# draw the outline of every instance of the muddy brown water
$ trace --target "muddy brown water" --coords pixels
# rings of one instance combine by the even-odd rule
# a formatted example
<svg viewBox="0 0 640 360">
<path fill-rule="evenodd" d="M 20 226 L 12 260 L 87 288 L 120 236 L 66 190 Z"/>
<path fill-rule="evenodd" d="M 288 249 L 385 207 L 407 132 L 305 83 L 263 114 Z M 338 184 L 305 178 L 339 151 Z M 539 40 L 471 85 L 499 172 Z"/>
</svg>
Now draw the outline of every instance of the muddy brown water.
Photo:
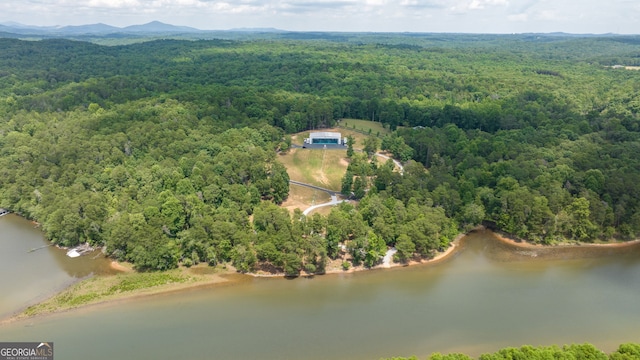
<svg viewBox="0 0 640 360">
<path fill-rule="evenodd" d="M 489 231 L 471 234 L 463 239 L 453 256 L 435 264 L 291 280 L 233 275 L 227 284 L 83 308 L 64 313 L 0 325 L 0 341 L 54 341 L 57 358 L 64 359 L 361 359 L 416 355 L 422 358 L 433 352 L 464 352 L 475 356 L 507 346 L 564 344 L 590 342 L 606 351 L 612 351 L 620 343 L 640 340 L 640 247 L 522 249 L 500 241 Z M 8 219 L 23 228 L 12 236 L 6 218 L 0 219 L 3 254 L 8 249 L 21 248 L 8 263 L 3 255 L 1 277 L 3 306 L 7 307 L 4 297 L 17 295 L 32 287 L 41 290 L 44 282 L 60 284 L 87 273 L 85 266 L 72 266 L 53 249 L 38 253 L 37 272 L 23 250 L 34 246 L 21 244 L 34 232 L 23 220 Z"/>
<path fill-rule="evenodd" d="M 106 274 L 115 272 L 110 268 L 110 260 L 106 259 L 99 251 L 76 258 L 70 258 L 66 256 L 66 250 L 51 246 L 34 223 L 14 214 L 0 216 L 0 318 L 4 318 L 16 311 L 37 302 L 66 287 L 77 280 L 93 274 Z"/>
</svg>

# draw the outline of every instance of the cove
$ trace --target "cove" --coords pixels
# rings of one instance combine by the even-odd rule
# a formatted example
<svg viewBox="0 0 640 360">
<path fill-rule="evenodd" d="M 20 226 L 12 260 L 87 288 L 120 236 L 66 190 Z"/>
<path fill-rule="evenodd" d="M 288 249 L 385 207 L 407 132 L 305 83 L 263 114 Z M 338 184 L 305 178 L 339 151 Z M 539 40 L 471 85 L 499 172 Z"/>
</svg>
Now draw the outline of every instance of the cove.
<svg viewBox="0 0 640 360">
<path fill-rule="evenodd" d="M 114 272 L 109 265 L 110 261 L 106 259 L 98 252 L 74 259 L 66 257 L 66 250 L 51 246 L 34 223 L 14 214 L 10 214 L 0 217 L 0 294 L 0 318 L 4 318 L 21 309 L 42 300 L 63 289 L 79 279 L 94 274 L 106 274 Z"/>
<path fill-rule="evenodd" d="M 522 249 L 502 242 L 489 231 L 474 233 L 462 239 L 459 248 L 451 257 L 434 264 L 290 280 L 231 275 L 227 284 L 100 305 L 59 314 L 0 325 L 0 341 L 55 341 L 56 357 L 64 359 L 180 358 L 185 359 L 375 359 L 391 356 L 426 356 L 433 352 L 464 352 L 474 356 L 508 346 L 557 344 L 590 342 L 605 351 L 611 351 L 620 343 L 640 339 L 640 311 L 636 303 L 640 295 L 640 247 L 608 248 L 566 248 Z"/>
</svg>

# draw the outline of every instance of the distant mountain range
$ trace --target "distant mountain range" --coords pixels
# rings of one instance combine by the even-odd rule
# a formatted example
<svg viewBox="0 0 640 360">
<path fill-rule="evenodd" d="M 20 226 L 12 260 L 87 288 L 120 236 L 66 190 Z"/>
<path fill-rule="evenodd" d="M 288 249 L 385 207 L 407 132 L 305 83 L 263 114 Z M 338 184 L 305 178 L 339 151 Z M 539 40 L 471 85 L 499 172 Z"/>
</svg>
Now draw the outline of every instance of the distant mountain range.
<svg viewBox="0 0 640 360">
<path fill-rule="evenodd" d="M 156 21 L 140 25 L 134 25 L 121 28 L 101 23 L 76 26 L 34 26 L 11 22 L 0 23 L 0 33 L 4 33 L 20 35 L 53 36 L 103 35 L 120 34 L 136 34 L 140 35 L 147 34 L 191 34 L 217 32 L 221 30 L 201 30 L 196 28 L 184 26 L 177 26 Z M 226 31 L 245 32 L 285 32 L 285 31 L 272 28 L 240 28 Z"/>
<path fill-rule="evenodd" d="M 27 25 L 15 22 L 0 22 L 0 37 L 21 38 L 65 38 L 87 40 L 115 38 L 142 38 L 171 37 L 185 39 L 204 39 L 218 38 L 235 39 L 260 37 L 267 38 L 312 39 L 343 39 L 346 33 L 326 31 L 303 32 L 282 30 L 275 28 L 234 28 L 226 30 L 203 30 L 186 26 L 177 26 L 157 21 L 153 21 L 145 24 L 122 27 L 116 27 L 102 23 L 73 26 L 37 26 Z M 560 32 L 556 33 L 530 33 L 506 35 L 510 36 L 517 35 L 528 39 L 534 36 L 536 40 L 543 38 L 590 37 L 613 36 L 624 36 L 613 34 L 572 34 Z M 442 36 L 444 34 L 430 33 L 410 33 L 404 33 L 407 36 L 423 36 L 427 34 Z M 505 34 L 464 34 L 470 36 L 499 36 L 505 36 Z M 350 34 L 365 34 L 356 32 Z"/>
</svg>

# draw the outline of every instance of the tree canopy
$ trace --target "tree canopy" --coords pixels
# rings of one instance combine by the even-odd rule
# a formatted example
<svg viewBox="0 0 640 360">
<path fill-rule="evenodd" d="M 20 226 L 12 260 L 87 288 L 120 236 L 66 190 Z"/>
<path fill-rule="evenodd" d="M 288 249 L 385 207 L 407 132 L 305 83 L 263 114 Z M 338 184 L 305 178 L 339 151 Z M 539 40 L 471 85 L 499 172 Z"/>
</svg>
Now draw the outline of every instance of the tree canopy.
<svg viewBox="0 0 640 360">
<path fill-rule="evenodd" d="M 544 359 L 591 360 L 625 360 L 640 359 L 640 345 L 631 343 L 621 344 L 617 350 L 607 355 L 603 352 L 591 344 L 586 343 L 584 344 L 578 344 L 566 345 L 562 347 L 554 346 L 547 346 L 535 347 L 527 345 L 517 348 L 510 347 L 501 349 L 494 353 L 486 353 L 478 357 L 479 360 L 502 360 L 525 359 L 529 360 Z M 435 353 L 428 357 L 429 360 L 471 360 L 472 358 L 464 354 L 457 353 L 445 354 Z M 419 360 L 414 356 L 409 358 L 401 357 L 388 358 L 387 360 Z"/>
<path fill-rule="evenodd" d="M 84 242 L 105 246 L 111 256 L 133 262 L 141 270 L 161 270 L 184 264 L 231 262 L 244 272 L 268 265 L 290 274 L 323 272 L 327 260 L 346 250 L 354 261 L 373 267 L 387 246 L 397 246 L 399 262 L 416 256 L 428 257 L 445 248 L 457 233 L 484 223 L 535 242 L 586 241 L 636 238 L 640 233 L 640 164 L 639 73 L 612 65 L 638 65 L 638 37 L 505 36 L 345 34 L 318 38 L 185 41 L 160 40 L 128 45 L 102 46 L 86 42 L 55 39 L 28 41 L 0 38 L 0 207 L 11 209 L 39 222 L 47 237 L 57 244 L 71 246 Z M 334 208 L 328 216 L 291 215 L 276 206 L 288 197 L 289 178 L 284 166 L 277 161 L 276 150 L 290 147 L 288 134 L 335 125 L 341 117 L 376 121 L 394 132 L 379 139 L 372 134 L 361 144 L 367 153 L 349 152 L 349 167 L 341 189 L 361 202 Z M 391 163 L 380 163 L 367 157 L 381 147 L 405 164 L 401 175 Z"/>
</svg>

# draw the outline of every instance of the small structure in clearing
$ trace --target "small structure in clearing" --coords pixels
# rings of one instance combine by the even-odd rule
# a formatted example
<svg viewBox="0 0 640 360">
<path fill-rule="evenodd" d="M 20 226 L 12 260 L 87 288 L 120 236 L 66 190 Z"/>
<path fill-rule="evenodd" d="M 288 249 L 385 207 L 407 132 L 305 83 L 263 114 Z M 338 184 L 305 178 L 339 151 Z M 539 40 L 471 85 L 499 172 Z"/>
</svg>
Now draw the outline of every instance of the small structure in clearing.
<svg viewBox="0 0 640 360">
<path fill-rule="evenodd" d="M 330 147 L 335 148 L 342 148 L 346 146 L 347 142 L 347 138 L 342 138 L 341 133 L 337 132 L 313 132 L 309 134 L 309 138 L 304 139 L 304 143 L 303 147 L 308 148 L 326 148 Z"/>
</svg>

